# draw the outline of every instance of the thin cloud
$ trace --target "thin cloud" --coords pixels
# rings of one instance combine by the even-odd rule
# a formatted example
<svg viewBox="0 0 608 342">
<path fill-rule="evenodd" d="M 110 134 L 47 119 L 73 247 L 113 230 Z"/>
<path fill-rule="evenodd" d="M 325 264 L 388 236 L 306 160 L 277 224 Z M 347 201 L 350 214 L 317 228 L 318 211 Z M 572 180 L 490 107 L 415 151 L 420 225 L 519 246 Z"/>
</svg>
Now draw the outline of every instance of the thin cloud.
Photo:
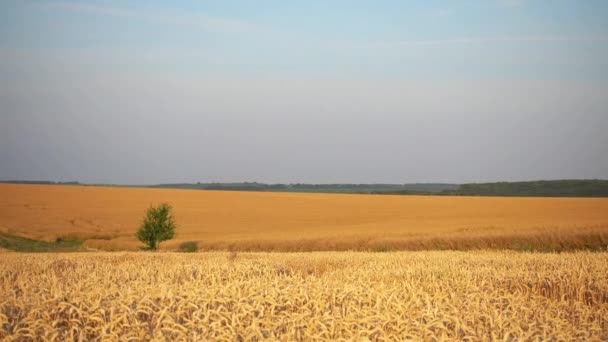
<svg viewBox="0 0 608 342">
<path fill-rule="evenodd" d="M 355 47 L 364 48 L 387 48 L 407 46 L 431 46 L 454 45 L 487 44 L 491 43 L 512 42 L 604 42 L 608 41 L 608 37 L 596 36 L 502 36 L 498 37 L 475 37 L 448 39 L 424 40 L 385 41 L 372 42 L 358 45 Z"/>
<path fill-rule="evenodd" d="M 233 19 L 210 16 L 199 13 L 192 13 L 183 11 L 163 9 L 156 9 L 136 10 L 123 7 L 88 4 L 64 1 L 59 2 L 37 3 L 37 5 L 66 10 L 84 12 L 95 14 L 144 20 L 163 24 L 167 24 L 181 26 L 186 26 L 207 31 L 218 32 L 236 33 L 241 32 L 249 32 L 260 29 L 256 25 L 242 20 Z"/>
<path fill-rule="evenodd" d="M 520 7 L 524 5 L 525 0 L 498 0 L 498 3 L 503 6 L 512 7 Z"/>
</svg>

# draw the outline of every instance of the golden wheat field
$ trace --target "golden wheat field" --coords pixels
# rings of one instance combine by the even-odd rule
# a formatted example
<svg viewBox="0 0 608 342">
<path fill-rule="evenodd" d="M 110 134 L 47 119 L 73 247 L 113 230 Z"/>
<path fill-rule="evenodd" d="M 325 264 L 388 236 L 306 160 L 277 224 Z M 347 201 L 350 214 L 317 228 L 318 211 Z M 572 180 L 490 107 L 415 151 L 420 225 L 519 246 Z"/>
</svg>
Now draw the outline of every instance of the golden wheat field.
<svg viewBox="0 0 608 342">
<path fill-rule="evenodd" d="M 182 241 L 197 241 L 201 249 L 265 251 L 362 250 L 410 250 L 487 248 L 528 249 L 538 246 L 550 250 L 601 249 L 608 245 L 608 198 L 515 198 L 363 195 L 236 192 L 73 186 L 24 185 L 0 184 L 0 232 L 38 239 L 53 240 L 57 237 L 83 239 L 85 248 L 113 250 L 135 250 L 138 246 L 134 233 L 147 207 L 166 201 L 173 206 L 178 228 L 176 239 L 162 244 L 163 249 L 174 249 Z"/>
<path fill-rule="evenodd" d="M 381 253 L 349 252 L 276 253 L 242 253 L 214 252 L 194 254 L 126 252 L 109 253 L 34 254 L 0 253 L 0 340 L 221 340 L 244 341 L 277 340 L 371 340 L 376 341 L 429 340 L 598 340 L 608 340 L 608 253 L 581 252 L 556 254 L 484 251 L 429 251 Z"/>
<path fill-rule="evenodd" d="M 65 186 L 0 185 L 0 233 L 37 239 L 74 238 L 84 240 L 84 250 L 105 249 L 136 249 L 138 245 L 133 235 L 147 206 L 166 201 L 173 206 L 178 226 L 176 239 L 163 245 L 165 252 L 12 253 L 0 253 L 0 340 L 223 340 L 246 341 L 277 340 L 362 340 L 385 341 L 420 340 L 607 340 L 608 330 L 608 199 L 393 196 L 230 192 Z M 196 241 L 205 250 L 232 250 L 189 254 L 167 252 L 183 241 Z M 510 250 L 580 250 L 560 253 L 515 252 Z M 335 250 L 324 252 L 267 253 L 246 251 L 289 251 Z M 425 250 L 382 253 L 394 249 Z M 375 252 L 337 251 L 351 249 Z"/>
</svg>

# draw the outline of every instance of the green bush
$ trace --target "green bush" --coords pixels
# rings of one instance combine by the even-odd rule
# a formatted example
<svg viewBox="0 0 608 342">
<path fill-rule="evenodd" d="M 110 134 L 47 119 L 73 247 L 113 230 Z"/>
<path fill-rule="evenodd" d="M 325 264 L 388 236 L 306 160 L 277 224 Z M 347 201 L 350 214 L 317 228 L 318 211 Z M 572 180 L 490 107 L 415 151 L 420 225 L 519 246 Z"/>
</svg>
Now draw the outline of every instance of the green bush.
<svg viewBox="0 0 608 342">
<path fill-rule="evenodd" d="M 180 252 L 189 253 L 193 253 L 198 251 L 198 245 L 196 241 L 185 241 L 187 242 L 182 242 L 179 246 L 179 250 Z"/>
</svg>

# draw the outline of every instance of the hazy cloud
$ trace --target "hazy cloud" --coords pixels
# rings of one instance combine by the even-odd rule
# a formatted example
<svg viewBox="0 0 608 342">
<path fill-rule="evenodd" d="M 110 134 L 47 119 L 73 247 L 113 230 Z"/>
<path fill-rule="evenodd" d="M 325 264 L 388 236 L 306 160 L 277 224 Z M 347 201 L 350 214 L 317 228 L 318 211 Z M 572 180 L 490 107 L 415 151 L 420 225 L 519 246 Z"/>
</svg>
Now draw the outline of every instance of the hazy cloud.
<svg viewBox="0 0 608 342">
<path fill-rule="evenodd" d="M 357 47 L 364 48 L 375 48 L 389 47 L 412 46 L 437 45 L 457 45 L 480 44 L 494 43 L 515 42 L 596 42 L 608 42 L 608 36 L 553 36 L 531 35 L 529 36 L 506 36 L 484 37 L 471 37 L 447 39 L 414 40 L 392 41 L 380 41 L 357 45 Z"/>
<path fill-rule="evenodd" d="M 78 11 L 96 14 L 143 20 L 164 24 L 183 26 L 200 29 L 205 31 L 234 33 L 235 32 L 250 32 L 259 29 L 259 27 L 249 22 L 241 20 L 211 16 L 201 13 L 194 13 L 163 8 L 164 9 L 132 9 L 125 7 L 102 5 L 97 5 L 82 3 L 62 1 L 53 2 L 35 3 L 40 6 L 46 6 L 52 8 L 74 11 Z"/>
</svg>

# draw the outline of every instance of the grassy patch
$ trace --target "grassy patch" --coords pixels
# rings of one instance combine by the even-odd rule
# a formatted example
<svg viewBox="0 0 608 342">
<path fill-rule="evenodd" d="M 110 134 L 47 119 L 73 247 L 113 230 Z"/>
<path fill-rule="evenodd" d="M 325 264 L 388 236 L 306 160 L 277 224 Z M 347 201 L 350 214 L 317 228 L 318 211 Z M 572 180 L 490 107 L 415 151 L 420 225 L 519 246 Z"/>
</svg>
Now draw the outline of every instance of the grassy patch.
<svg viewBox="0 0 608 342">
<path fill-rule="evenodd" d="M 30 239 L 14 235 L 4 233 L 0 233 L 0 248 L 6 249 L 19 252 L 63 252 L 76 251 L 80 250 L 83 242 L 82 240 L 70 240 L 58 239 L 54 242 Z"/>
</svg>

